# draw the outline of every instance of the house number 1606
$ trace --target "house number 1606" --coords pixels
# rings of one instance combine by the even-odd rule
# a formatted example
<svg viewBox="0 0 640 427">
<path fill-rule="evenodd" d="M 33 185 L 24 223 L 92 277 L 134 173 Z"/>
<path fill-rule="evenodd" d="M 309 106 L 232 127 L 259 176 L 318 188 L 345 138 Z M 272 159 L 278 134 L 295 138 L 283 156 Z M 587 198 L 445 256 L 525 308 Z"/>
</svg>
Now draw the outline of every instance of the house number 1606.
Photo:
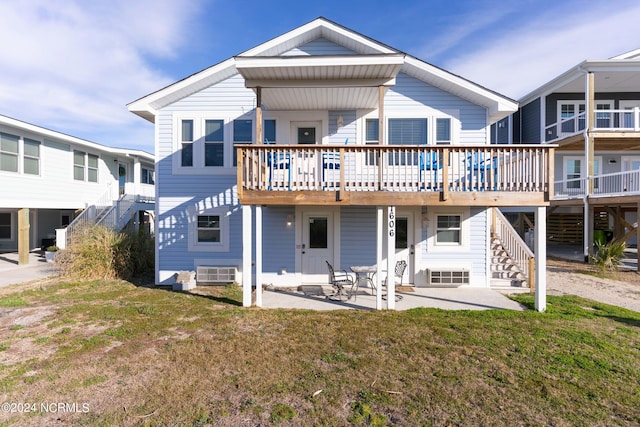
<svg viewBox="0 0 640 427">
<path fill-rule="evenodd" d="M 389 236 L 392 237 L 395 235 L 395 212 L 393 208 L 389 208 L 388 218 L 388 222 Z"/>
</svg>

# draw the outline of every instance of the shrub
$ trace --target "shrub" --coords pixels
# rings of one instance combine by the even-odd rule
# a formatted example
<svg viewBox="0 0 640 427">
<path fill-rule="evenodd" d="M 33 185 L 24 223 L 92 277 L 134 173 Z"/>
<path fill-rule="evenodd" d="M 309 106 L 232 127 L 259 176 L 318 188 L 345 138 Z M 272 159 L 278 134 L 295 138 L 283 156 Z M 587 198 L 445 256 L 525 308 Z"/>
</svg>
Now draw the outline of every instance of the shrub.
<svg viewBox="0 0 640 427">
<path fill-rule="evenodd" d="M 53 246 L 48 246 L 46 249 L 47 252 L 55 252 L 59 250 L 59 248 L 55 245 L 51 245 Z"/>
<path fill-rule="evenodd" d="M 84 229 L 74 234 L 73 240 L 69 247 L 56 255 L 56 261 L 59 265 L 62 274 L 68 277 L 79 280 L 114 279 L 118 278 L 126 280 L 153 270 L 154 248 L 153 238 L 145 231 L 120 233 L 99 225 Z"/>
<path fill-rule="evenodd" d="M 624 252 L 627 247 L 625 241 L 614 240 L 604 245 L 597 245 L 595 255 L 591 257 L 592 262 L 602 271 L 616 271 L 624 256 Z"/>
</svg>

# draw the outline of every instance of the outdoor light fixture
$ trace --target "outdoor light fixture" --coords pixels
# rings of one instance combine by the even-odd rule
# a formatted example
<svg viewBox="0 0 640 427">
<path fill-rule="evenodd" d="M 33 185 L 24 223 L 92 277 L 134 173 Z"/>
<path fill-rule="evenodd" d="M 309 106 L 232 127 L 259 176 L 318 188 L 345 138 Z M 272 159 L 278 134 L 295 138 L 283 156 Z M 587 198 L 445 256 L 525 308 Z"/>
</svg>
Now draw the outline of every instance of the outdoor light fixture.
<svg viewBox="0 0 640 427">
<path fill-rule="evenodd" d="M 286 226 L 287 228 L 291 228 L 293 225 L 293 217 L 292 215 L 288 215 L 286 221 Z"/>
<path fill-rule="evenodd" d="M 614 159 L 609 159 L 609 161 L 607 161 L 611 164 L 614 164 L 618 162 Z"/>
</svg>

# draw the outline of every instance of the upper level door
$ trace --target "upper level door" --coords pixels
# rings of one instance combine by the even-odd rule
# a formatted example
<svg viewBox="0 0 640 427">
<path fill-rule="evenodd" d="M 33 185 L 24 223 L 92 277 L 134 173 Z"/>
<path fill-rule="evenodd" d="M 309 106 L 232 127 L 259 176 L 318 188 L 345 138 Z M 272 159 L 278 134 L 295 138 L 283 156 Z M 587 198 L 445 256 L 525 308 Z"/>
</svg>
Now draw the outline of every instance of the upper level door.
<svg viewBox="0 0 640 427">
<path fill-rule="evenodd" d="M 125 194 L 126 188 L 125 190 L 127 179 L 127 164 L 125 163 L 119 163 L 118 168 L 119 191 L 120 196 L 121 195 Z"/>
<path fill-rule="evenodd" d="M 320 178 L 319 174 L 320 160 L 314 150 L 307 151 L 305 150 L 300 150 L 293 156 L 292 175 L 293 182 L 309 183 L 309 185 L 315 185 Z M 320 144 L 322 140 L 322 121 L 306 121 L 304 122 L 291 122 L 291 141 L 296 144 L 303 145 L 313 145 Z"/>
</svg>

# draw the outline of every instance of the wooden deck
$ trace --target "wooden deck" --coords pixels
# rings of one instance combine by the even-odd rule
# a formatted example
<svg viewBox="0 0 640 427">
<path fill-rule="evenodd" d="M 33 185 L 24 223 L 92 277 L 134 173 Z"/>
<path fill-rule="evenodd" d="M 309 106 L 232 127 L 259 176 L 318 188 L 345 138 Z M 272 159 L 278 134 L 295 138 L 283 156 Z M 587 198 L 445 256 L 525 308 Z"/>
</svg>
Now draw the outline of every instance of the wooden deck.
<svg viewBox="0 0 640 427">
<path fill-rule="evenodd" d="M 280 205 L 383 205 L 406 206 L 429 205 L 474 206 L 547 206 L 552 196 L 553 186 L 549 179 L 553 174 L 553 145 L 404 146 L 358 145 L 261 145 L 236 145 L 238 162 L 238 195 L 242 204 Z"/>
</svg>

